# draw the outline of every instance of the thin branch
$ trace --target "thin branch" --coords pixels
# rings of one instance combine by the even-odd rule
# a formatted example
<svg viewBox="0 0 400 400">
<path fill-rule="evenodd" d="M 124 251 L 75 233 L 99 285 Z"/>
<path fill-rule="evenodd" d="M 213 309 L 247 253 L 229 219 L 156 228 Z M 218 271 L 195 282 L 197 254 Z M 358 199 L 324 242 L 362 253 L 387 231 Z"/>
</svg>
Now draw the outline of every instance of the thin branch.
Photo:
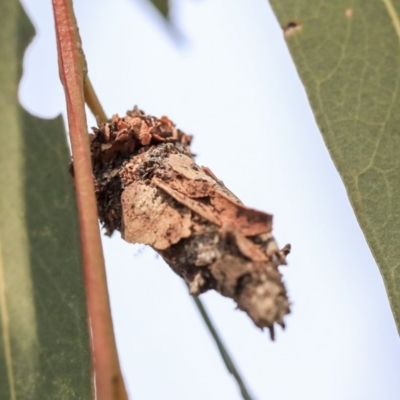
<svg viewBox="0 0 400 400">
<path fill-rule="evenodd" d="M 207 311 L 201 300 L 196 296 L 192 296 L 195 303 L 203 319 L 215 342 L 222 358 L 228 371 L 232 374 L 238 385 L 240 389 L 242 396 L 244 400 L 252 400 L 248 390 L 241 376 L 227 350 L 221 338 L 209 316 Z"/>
<path fill-rule="evenodd" d="M 114 335 L 106 279 L 105 268 L 98 223 L 97 209 L 93 183 L 86 117 L 84 107 L 84 92 L 83 88 L 86 66 L 71 0 L 52 0 L 56 30 L 60 79 L 64 87 L 67 106 L 69 131 L 74 162 L 74 171 L 79 218 L 87 304 L 88 315 L 92 333 L 91 347 L 92 351 L 92 360 L 95 377 L 95 391 L 97 400 L 126 400 L 127 396 L 120 368 Z"/>
<path fill-rule="evenodd" d="M 88 75 L 85 77 L 84 92 L 85 101 L 90 110 L 96 119 L 98 123 L 105 123 L 108 119 L 102 106 L 100 102 L 92 85 Z"/>
</svg>

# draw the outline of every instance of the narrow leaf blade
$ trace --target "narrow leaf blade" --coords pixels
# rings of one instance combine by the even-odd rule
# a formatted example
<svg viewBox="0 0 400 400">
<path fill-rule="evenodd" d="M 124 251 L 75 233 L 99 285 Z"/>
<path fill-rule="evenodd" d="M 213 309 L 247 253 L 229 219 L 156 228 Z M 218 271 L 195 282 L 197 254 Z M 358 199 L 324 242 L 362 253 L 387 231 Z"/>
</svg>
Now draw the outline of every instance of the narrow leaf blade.
<svg viewBox="0 0 400 400">
<path fill-rule="evenodd" d="M 79 398 L 92 398 L 89 342 L 76 207 L 72 181 L 68 173 L 69 154 L 62 119 L 45 120 L 34 117 L 20 107 L 17 96 L 23 53 L 34 32 L 31 24 L 18 2 L 14 0 L 4 0 L 0 5 L 0 113 L 2 121 L 0 128 L 0 251 L 0 398 L 74 399 Z"/>
<path fill-rule="evenodd" d="M 323 1 L 271 0 L 271 4 L 284 31 L 287 42 L 300 76 L 304 84 L 319 127 L 335 164 L 344 182 L 352 205 L 365 236 L 382 274 L 398 328 L 400 332 L 400 116 L 400 4 L 391 0 L 372 1 L 354 0 Z"/>
</svg>

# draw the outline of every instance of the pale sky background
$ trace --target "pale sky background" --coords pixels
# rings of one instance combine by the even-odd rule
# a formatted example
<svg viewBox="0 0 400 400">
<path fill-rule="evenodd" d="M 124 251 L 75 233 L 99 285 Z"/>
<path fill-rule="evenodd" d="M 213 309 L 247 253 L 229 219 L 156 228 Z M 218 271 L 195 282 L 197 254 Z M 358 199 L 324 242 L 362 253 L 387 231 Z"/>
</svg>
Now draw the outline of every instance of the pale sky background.
<svg viewBox="0 0 400 400">
<path fill-rule="evenodd" d="M 211 292 L 201 296 L 256 399 L 267 400 L 400 400 L 400 343 L 380 274 L 353 213 L 343 186 L 326 149 L 278 25 L 267 0 L 173 0 L 173 20 L 184 40 L 177 43 L 169 33 L 163 21 L 145 0 L 75 0 L 75 6 L 92 81 L 108 114 L 123 113 L 135 104 L 155 116 L 168 115 L 183 131 L 195 135 L 193 147 L 199 164 L 208 166 L 247 205 L 272 213 L 274 217 L 274 234 L 281 246 L 291 242 L 293 251 L 283 272 L 293 306 L 284 332 L 278 330 L 276 343 L 270 342 L 268 334 L 256 329 L 245 314 L 236 310 L 232 301 Z M 129 392 L 136 400 L 213 400 L 241 398 L 235 383 L 228 373 L 183 283 L 151 249 L 125 243 L 117 233 L 112 239 L 103 239 L 115 329 L 123 372 Z M 21 101 L 30 112 L 47 118 L 66 111 L 64 97 L 58 78 L 51 4 L 50 0 L 23 0 L 24 5 L 39 32 L 25 56 L 25 72 L 20 89 Z"/>
</svg>

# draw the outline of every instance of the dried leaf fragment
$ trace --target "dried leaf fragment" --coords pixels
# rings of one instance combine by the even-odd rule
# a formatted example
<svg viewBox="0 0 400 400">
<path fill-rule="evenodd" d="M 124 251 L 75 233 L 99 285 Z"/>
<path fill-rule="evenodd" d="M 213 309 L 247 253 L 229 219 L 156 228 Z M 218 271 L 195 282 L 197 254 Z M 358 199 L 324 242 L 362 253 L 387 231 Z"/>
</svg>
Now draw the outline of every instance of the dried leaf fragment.
<svg viewBox="0 0 400 400">
<path fill-rule="evenodd" d="M 190 150 L 191 136 L 184 134 L 165 116 L 159 119 L 146 115 L 136 108 L 121 118 L 115 114 L 110 122 L 93 129 L 94 133 L 91 137 L 91 148 L 93 169 L 100 219 L 109 234 L 118 229 L 127 242 L 148 244 L 158 252 L 175 272 L 188 282 L 192 295 L 198 295 L 211 289 L 233 299 L 241 310 L 245 311 L 259 328 L 267 327 L 274 338 L 274 323 L 284 326 L 284 316 L 290 312 L 290 305 L 278 266 L 286 263 L 285 257 L 290 252 L 290 246 L 279 249 L 272 235 L 272 215 L 246 207 L 208 168 L 197 166 Z"/>
<path fill-rule="evenodd" d="M 155 187 L 135 182 L 130 185 L 122 192 L 121 199 L 121 203 L 123 212 L 122 217 L 122 237 L 127 241 L 133 243 L 141 243 L 149 245 L 158 250 L 163 250 L 176 243 L 183 238 L 190 236 L 191 232 L 191 213 L 189 209 L 176 210 L 168 199 L 161 195 Z M 153 213 L 148 213 L 149 201 L 151 201 Z M 135 202 L 130 201 L 134 198 Z"/>
</svg>

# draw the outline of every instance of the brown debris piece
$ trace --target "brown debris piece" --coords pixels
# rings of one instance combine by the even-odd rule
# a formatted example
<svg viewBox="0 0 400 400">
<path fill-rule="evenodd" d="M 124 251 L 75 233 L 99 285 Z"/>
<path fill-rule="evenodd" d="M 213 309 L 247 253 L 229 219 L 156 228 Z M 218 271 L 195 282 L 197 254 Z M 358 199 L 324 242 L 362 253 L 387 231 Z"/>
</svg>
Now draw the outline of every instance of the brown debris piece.
<svg viewBox="0 0 400 400">
<path fill-rule="evenodd" d="M 176 243 L 183 238 L 190 236 L 191 232 L 191 212 L 187 209 L 181 209 L 177 210 L 174 208 L 175 204 L 171 199 L 159 192 L 157 188 L 140 182 L 129 185 L 121 194 L 122 216 L 122 229 L 121 231 L 123 239 L 132 243 L 141 243 L 149 245 L 158 250 L 163 250 Z M 152 213 L 149 213 L 149 201 L 151 201 Z M 131 201 L 135 198 L 135 202 Z"/>
<path fill-rule="evenodd" d="M 353 15 L 353 9 L 351 8 L 347 8 L 345 11 L 345 15 L 347 18 L 351 18 Z"/>
<path fill-rule="evenodd" d="M 302 25 L 298 22 L 294 20 L 293 21 L 289 21 L 283 28 L 284 36 L 287 37 L 291 36 L 293 34 L 297 31 L 299 31 L 302 29 Z"/>
<path fill-rule="evenodd" d="M 159 119 L 146 115 L 136 108 L 122 118 L 115 114 L 108 123 L 93 129 L 94 133 L 90 138 L 93 169 L 100 220 L 110 236 L 114 230 L 119 230 L 126 241 L 133 243 L 143 243 L 152 246 L 164 259 L 175 272 L 188 282 L 192 295 L 198 295 L 212 288 L 235 301 L 240 309 L 246 312 L 259 328 L 267 327 L 274 338 L 274 323 L 284 326 L 283 317 L 290 312 L 290 305 L 278 266 L 286 263 L 285 257 L 290 251 L 289 244 L 280 251 L 272 235 L 272 215 L 246 207 L 207 167 L 198 167 L 189 148 L 192 137 L 183 133 L 165 116 Z"/>
</svg>

